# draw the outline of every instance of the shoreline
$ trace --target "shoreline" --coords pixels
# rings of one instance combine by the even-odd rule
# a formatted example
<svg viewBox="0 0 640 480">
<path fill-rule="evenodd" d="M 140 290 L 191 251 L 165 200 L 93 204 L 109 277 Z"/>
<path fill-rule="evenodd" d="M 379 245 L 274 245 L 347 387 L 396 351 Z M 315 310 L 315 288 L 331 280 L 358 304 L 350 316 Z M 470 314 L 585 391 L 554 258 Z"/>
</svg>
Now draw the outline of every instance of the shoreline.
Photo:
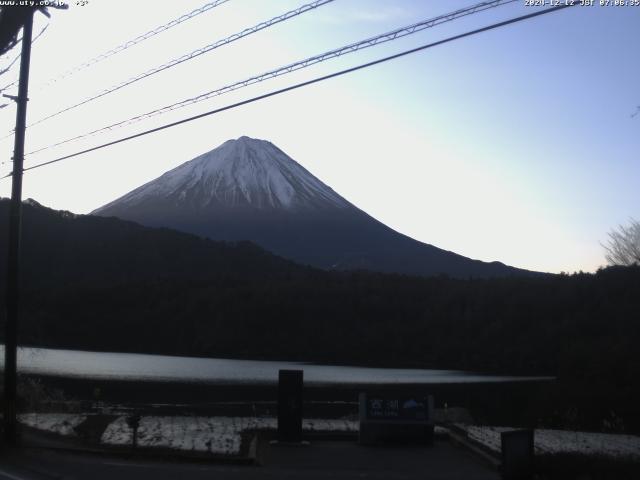
<svg viewBox="0 0 640 480">
<path fill-rule="evenodd" d="M 22 374 L 23 379 L 34 380 L 47 390 L 61 392 L 63 397 L 72 403 L 79 403 L 107 408 L 121 408 L 148 412 L 176 414 L 221 414 L 274 413 L 277 408 L 278 384 L 230 384 L 88 379 Z M 305 385 L 303 394 L 305 413 L 326 417 L 356 415 L 358 410 L 358 396 L 360 392 L 393 394 L 434 395 L 436 408 L 457 407 L 468 409 L 477 420 L 486 422 L 528 425 L 535 421 L 537 403 L 553 385 L 553 381 L 529 381 L 516 382 L 456 383 L 424 384 L 371 384 Z"/>
</svg>

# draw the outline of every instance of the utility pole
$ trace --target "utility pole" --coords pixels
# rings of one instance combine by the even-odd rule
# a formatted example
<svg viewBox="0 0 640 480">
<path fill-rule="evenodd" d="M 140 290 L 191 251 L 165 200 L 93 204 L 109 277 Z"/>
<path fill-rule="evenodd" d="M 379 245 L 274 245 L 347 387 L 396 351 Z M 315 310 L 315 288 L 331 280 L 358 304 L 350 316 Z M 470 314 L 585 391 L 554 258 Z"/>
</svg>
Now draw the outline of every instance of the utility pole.
<svg viewBox="0 0 640 480">
<path fill-rule="evenodd" d="M 17 379 L 17 333 L 19 301 L 19 283 L 21 220 L 22 212 L 22 185 L 28 87 L 31 48 L 34 10 L 31 10 L 25 17 L 23 29 L 20 71 L 18 93 L 18 97 L 9 97 L 16 101 L 17 107 L 13 164 L 11 201 L 10 208 L 6 300 L 5 351 L 4 376 L 4 437 L 7 444 L 11 446 L 17 445 L 16 393 Z"/>
</svg>

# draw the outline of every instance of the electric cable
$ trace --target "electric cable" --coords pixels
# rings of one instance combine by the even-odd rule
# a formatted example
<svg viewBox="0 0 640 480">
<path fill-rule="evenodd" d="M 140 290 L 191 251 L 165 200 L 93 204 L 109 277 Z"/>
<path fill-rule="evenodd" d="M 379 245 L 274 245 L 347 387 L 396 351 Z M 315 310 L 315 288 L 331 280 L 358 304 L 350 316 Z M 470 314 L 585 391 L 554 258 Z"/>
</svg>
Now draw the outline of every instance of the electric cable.
<svg viewBox="0 0 640 480">
<path fill-rule="evenodd" d="M 79 65 L 70 69 L 58 76 L 50 79 L 43 84 L 42 88 L 48 87 L 76 73 L 102 61 L 150 38 L 185 22 L 229 1 L 230 0 L 214 0 L 188 13 L 183 15 L 153 29 L 115 47 L 86 61 Z"/>
<path fill-rule="evenodd" d="M 191 105 L 258 83 L 314 65 L 321 62 L 410 35 L 418 32 L 456 19 L 517 1 L 518 0 L 494 0 L 484 2 L 403 27 L 354 43 L 313 56 L 293 63 L 225 86 L 157 109 L 72 137 L 39 148 L 26 154 L 30 155 L 68 143 L 76 141 L 108 131 L 112 131 L 171 111 Z"/>
<path fill-rule="evenodd" d="M 372 61 L 299 83 L 222 107 L 177 121 L 115 140 L 80 151 L 25 168 L 23 171 L 29 171 L 66 160 L 75 157 L 157 132 L 199 119 L 233 109 L 304 87 L 364 69 L 422 51 L 457 40 L 526 20 L 565 9 L 577 5 L 577 3 L 570 3 L 549 8 L 496 23 L 477 29 L 453 36 Z M 13 176 L 9 174 L 1 178 L 3 179 Z"/>
<path fill-rule="evenodd" d="M 251 27 L 243 30 L 230 36 L 219 40 L 181 56 L 159 66 L 153 68 L 103 90 L 102 91 L 72 105 L 44 117 L 27 126 L 30 127 L 40 124 L 50 119 L 112 93 L 132 84 L 204 54 L 257 32 L 317 8 L 324 5 L 332 2 L 336 0 L 316 0 L 312 2 L 304 5 Z"/>
</svg>

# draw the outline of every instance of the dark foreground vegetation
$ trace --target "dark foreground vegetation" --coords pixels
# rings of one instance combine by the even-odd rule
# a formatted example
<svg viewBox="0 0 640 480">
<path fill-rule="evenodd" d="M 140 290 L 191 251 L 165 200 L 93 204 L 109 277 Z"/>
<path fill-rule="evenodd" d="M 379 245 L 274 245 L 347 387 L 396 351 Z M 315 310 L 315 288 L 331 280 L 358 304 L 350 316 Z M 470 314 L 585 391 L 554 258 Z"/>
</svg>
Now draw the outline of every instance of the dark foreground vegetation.
<svg viewBox="0 0 640 480">
<path fill-rule="evenodd" d="M 251 244 L 223 244 L 168 230 L 155 230 L 114 219 L 79 216 L 25 204 L 23 237 L 24 267 L 20 343 L 40 346 L 222 357 L 279 359 L 386 366 L 413 366 L 481 371 L 496 373 L 558 376 L 558 382 L 538 400 L 540 420 L 547 425 L 610 431 L 640 432 L 639 401 L 640 358 L 637 354 L 640 337 L 640 267 L 608 268 L 593 274 L 478 279 L 420 278 L 363 272 L 327 272 L 296 265 L 272 255 Z M 7 219 L 8 202 L 0 200 L 0 219 Z M 4 282 L 4 255 L 0 255 L 0 283 Z M 0 235 L 0 252 L 6 252 L 6 235 Z"/>
</svg>

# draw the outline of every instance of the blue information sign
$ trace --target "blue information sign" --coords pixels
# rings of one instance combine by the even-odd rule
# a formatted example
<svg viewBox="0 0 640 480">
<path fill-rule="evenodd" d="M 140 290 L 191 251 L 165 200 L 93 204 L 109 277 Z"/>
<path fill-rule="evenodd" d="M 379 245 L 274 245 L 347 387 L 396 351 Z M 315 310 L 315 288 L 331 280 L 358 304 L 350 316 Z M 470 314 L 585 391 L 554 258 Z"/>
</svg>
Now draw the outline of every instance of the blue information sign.
<svg viewBox="0 0 640 480">
<path fill-rule="evenodd" d="M 429 420 L 429 402 L 427 397 L 398 397 L 372 396 L 366 398 L 366 418 L 370 420 L 387 420 L 418 421 L 424 422 Z"/>
</svg>

